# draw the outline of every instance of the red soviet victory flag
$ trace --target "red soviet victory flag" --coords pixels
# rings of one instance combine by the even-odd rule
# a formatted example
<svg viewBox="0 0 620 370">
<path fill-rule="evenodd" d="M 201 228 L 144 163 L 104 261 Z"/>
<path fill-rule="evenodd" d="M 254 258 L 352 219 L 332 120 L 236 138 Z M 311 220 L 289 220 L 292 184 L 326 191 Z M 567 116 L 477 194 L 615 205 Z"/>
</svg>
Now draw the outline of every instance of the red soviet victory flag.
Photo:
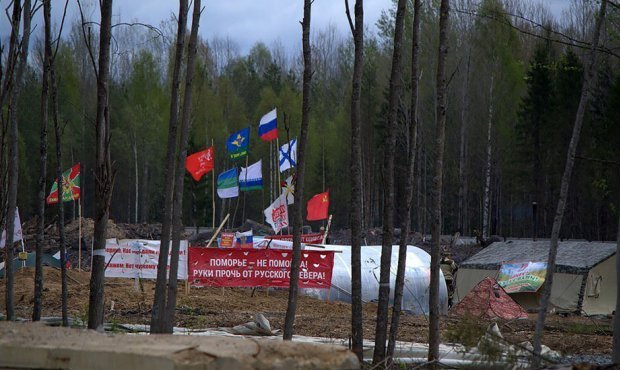
<svg viewBox="0 0 620 370">
<path fill-rule="evenodd" d="M 321 220 L 329 218 L 328 217 L 329 197 L 329 193 L 328 191 L 320 193 L 312 197 L 307 203 L 307 220 L 310 221 Z"/>
<path fill-rule="evenodd" d="M 213 147 L 210 147 L 202 151 L 192 154 L 187 157 L 185 166 L 187 170 L 191 175 L 195 181 L 199 181 L 203 175 L 209 172 L 214 169 L 214 164 Z"/>
</svg>

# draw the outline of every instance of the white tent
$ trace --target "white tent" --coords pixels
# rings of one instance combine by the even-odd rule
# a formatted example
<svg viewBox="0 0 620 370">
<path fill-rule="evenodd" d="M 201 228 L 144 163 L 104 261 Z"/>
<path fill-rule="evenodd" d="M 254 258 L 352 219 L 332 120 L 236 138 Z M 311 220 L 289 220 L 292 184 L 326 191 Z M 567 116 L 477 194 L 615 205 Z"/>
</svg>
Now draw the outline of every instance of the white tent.
<svg viewBox="0 0 620 370">
<path fill-rule="evenodd" d="M 407 246 L 407 259 L 404 290 L 403 295 L 403 310 L 415 314 L 428 314 L 429 301 L 430 267 L 430 255 L 423 250 L 414 246 Z M 333 300 L 351 303 L 351 247 L 339 245 L 326 245 L 326 250 L 334 250 L 343 252 L 335 254 L 332 281 L 332 286 L 331 290 L 321 289 L 301 289 L 302 294 L 313 296 L 323 300 Z M 362 264 L 362 298 L 364 302 L 378 301 L 381 252 L 381 246 L 363 246 L 361 250 Z M 392 253 L 390 288 L 390 303 L 392 305 L 398 259 L 399 246 L 393 246 Z M 441 313 L 447 313 L 447 290 L 443 276 L 440 274 L 440 287 L 439 292 Z M 306 249 L 313 249 L 310 245 Z"/>
</svg>

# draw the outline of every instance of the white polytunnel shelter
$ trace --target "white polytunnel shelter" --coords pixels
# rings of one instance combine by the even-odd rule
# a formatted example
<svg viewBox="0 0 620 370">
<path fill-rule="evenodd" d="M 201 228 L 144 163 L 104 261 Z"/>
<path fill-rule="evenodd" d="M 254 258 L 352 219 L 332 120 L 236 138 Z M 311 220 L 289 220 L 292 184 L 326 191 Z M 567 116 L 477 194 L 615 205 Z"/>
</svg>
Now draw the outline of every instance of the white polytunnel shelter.
<svg viewBox="0 0 620 370">
<path fill-rule="evenodd" d="M 407 246 L 407 255 L 404 292 L 402 310 L 417 315 L 428 314 L 430 278 L 430 255 L 420 248 L 413 246 Z M 335 253 L 331 289 L 300 289 L 302 294 L 312 296 L 322 300 L 333 300 L 351 303 L 351 247 L 340 245 L 325 245 L 325 250 L 341 251 L 341 253 Z M 381 252 L 381 246 L 362 246 L 361 250 L 362 268 L 362 301 L 367 302 L 378 301 Z M 393 303 L 393 299 L 398 259 L 399 246 L 392 246 L 390 289 L 390 305 Z M 440 312 L 443 314 L 447 313 L 448 305 L 447 289 L 443 275 L 440 275 L 440 287 L 439 291 L 440 303 Z M 306 246 L 307 249 L 315 249 L 311 246 Z"/>
</svg>

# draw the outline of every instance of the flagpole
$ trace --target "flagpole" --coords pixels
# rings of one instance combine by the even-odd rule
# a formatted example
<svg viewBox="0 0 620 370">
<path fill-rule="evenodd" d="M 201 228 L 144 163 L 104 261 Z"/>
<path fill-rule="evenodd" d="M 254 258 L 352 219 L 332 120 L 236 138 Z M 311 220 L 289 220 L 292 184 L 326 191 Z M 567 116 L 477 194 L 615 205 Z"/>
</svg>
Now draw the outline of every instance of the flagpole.
<svg viewBox="0 0 620 370">
<path fill-rule="evenodd" d="M 277 199 L 281 194 L 281 175 L 279 167 L 279 154 L 280 152 L 279 137 L 276 137 L 276 154 L 274 157 L 276 165 L 276 169 L 278 182 L 277 182 L 275 198 Z M 282 230 L 280 230 L 279 234 L 281 235 L 282 234 Z"/>
<path fill-rule="evenodd" d="M 81 203 L 80 199 L 82 198 L 78 199 L 78 218 L 79 216 L 78 225 L 78 255 L 78 271 L 81 272 L 81 265 L 82 247 L 81 243 L 82 235 L 82 222 Z"/>
<path fill-rule="evenodd" d="M 247 154 L 246 157 L 245 176 L 244 180 L 245 182 L 245 186 L 246 190 L 244 191 L 243 200 L 242 218 L 241 222 L 242 226 L 245 221 L 246 201 L 246 196 L 248 189 L 247 179 L 249 163 L 249 154 Z"/>
<path fill-rule="evenodd" d="M 212 137 L 213 158 L 213 161 L 214 167 L 212 171 L 212 229 L 214 232 L 215 228 L 216 207 L 215 194 L 215 172 L 216 174 L 215 167 L 215 152 L 214 141 Z"/>
</svg>

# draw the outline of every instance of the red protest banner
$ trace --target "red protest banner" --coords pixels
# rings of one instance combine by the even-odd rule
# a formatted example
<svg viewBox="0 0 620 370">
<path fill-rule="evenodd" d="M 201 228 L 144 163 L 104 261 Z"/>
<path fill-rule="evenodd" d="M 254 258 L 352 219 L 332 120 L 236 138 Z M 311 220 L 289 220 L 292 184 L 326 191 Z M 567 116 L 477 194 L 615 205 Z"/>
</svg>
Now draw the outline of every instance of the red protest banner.
<svg viewBox="0 0 620 370">
<path fill-rule="evenodd" d="M 301 234 L 301 242 L 308 244 L 321 244 L 323 240 L 324 234 L 322 233 L 317 233 L 313 234 Z M 266 239 L 271 239 L 284 241 L 288 241 L 293 242 L 293 235 L 268 235 L 263 238 Z"/>
<path fill-rule="evenodd" d="M 198 286 L 233 287 L 289 287 L 290 267 L 292 256 L 292 251 L 275 250 L 227 249 L 189 247 L 189 277 L 191 284 Z M 302 251 L 299 284 L 299 288 L 330 288 L 334 258 L 334 251 Z"/>
</svg>

